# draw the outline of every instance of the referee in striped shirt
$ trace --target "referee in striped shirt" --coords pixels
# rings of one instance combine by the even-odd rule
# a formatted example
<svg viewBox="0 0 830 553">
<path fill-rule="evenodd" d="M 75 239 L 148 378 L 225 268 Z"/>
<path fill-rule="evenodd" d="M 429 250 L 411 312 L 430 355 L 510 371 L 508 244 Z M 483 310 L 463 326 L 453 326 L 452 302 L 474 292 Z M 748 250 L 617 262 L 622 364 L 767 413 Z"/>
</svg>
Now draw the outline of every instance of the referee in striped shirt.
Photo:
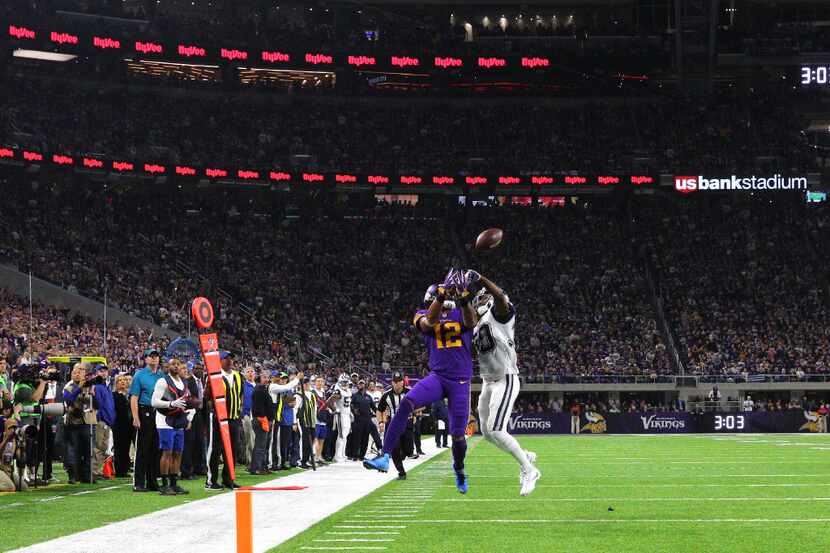
<svg viewBox="0 0 830 553">
<path fill-rule="evenodd" d="M 234 461 L 236 466 L 242 443 L 242 434 L 241 415 L 243 399 L 243 385 L 242 378 L 239 372 L 233 369 L 233 353 L 223 350 L 220 354 L 224 387 L 224 394 L 226 401 L 231 448 Z M 241 487 L 231 479 L 227 461 L 225 457 L 218 419 L 214 410 L 209 416 L 208 444 L 206 456 L 208 463 L 208 468 L 205 489 L 212 491 L 221 490 L 225 488 L 233 489 Z M 223 458 L 222 485 L 218 484 L 218 467 L 220 454 Z M 204 395 L 205 399 L 212 399 L 212 395 L 206 390 Z"/>
<path fill-rule="evenodd" d="M 377 407 L 377 418 L 385 438 L 387 425 L 386 424 L 396 413 L 405 395 L 409 392 L 409 388 L 405 387 L 403 375 L 399 372 L 394 372 L 392 380 L 392 387 L 382 395 Z M 412 453 L 414 446 L 413 421 L 410 419 L 398 445 L 392 452 L 392 458 L 394 465 L 398 472 L 398 480 L 406 480 L 406 472 L 403 465 L 403 459 Z"/>
</svg>

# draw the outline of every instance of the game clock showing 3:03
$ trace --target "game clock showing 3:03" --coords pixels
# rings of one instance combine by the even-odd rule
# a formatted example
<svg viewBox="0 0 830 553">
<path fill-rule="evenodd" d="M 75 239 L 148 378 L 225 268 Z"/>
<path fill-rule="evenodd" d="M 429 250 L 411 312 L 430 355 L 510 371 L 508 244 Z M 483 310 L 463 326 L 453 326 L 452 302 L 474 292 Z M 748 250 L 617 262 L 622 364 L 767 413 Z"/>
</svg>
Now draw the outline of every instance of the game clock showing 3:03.
<svg viewBox="0 0 830 553">
<path fill-rule="evenodd" d="M 805 65 L 800 67 L 800 81 L 802 85 L 814 85 L 825 86 L 830 85 L 830 66 L 826 65 L 813 65 L 807 66 Z"/>
<path fill-rule="evenodd" d="M 723 414 L 707 413 L 700 416 L 697 420 L 697 424 L 699 431 L 711 433 L 716 433 L 721 432 L 728 433 L 749 432 L 749 417 L 743 414 L 738 413 L 732 414 Z"/>
</svg>

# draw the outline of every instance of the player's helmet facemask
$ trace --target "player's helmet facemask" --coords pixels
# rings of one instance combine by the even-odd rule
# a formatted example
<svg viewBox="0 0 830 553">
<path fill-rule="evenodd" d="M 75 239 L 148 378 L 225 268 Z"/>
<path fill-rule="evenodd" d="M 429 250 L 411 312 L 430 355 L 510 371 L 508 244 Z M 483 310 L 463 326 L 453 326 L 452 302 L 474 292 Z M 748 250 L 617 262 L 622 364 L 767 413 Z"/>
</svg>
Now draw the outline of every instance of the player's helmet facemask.
<svg viewBox="0 0 830 553">
<path fill-rule="evenodd" d="M 344 373 L 339 376 L 337 383 L 339 387 L 345 389 L 349 387 L 350 387 L 351 381 L 351 380 L 348 375 Z"/>
<path fill-rule="evenodd" d="M 474 308 L 479 316 L 480 317 L 487 313 L 493 306 L 494 302 L 494 298 L 491 294 L 487 293 L 485 289 L 481 289 L 476 295 L 473 301 Z"/>
<path fill-rule="evenodd" d="M 439 284 L 432 284 L 428 289 L 425 294 L 424 299 L 424 306 L 428 308 L 434 300 L 438 298 L 438 292 Z M 454 309 L 456 306 L 455 302 L 450 300 L 445 300 L 443 303 L 443 309 L 448 310 Z"/>
</svg>

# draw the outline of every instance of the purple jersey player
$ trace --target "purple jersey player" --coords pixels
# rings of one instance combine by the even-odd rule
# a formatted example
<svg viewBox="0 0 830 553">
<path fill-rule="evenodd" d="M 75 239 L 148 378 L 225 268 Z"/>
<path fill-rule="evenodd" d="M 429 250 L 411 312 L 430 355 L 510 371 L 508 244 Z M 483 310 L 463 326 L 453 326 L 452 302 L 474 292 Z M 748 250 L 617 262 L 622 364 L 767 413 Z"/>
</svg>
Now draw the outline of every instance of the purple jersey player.
<svg viewBox="0 0 830 553">
<path fill-rule="evenodd" d="M 466 442 L 465 431 L 470 411 L 470 383 L 472 376 L 472 335 L 475 324 L 474 311 L 470 304 L 466 281 L 461 271 L 451 270 L 443 284 L 430 286 L 424 298 L 427 308 L 416 311 L 413 323 L 422 335 L 429 354 L 430 374 L 418 382 L 404 398 L 389 425 L 386 433 L 382 455 L 364 461 L 364 467 L 384 472 L 388 470 L 389 458 L 406 429 L 407 422 L 412 412 L 419 408 L 444 398 L 448 398 L 449 416 L 449 430 L 453 440 L 452 448 L 457 487 L 461 493 L 466 493 L 469 488 L 464 470 L 464 460 L 466 453 Z M 462 307 L 458 308 L 453 300 L 445 302 L 446 298 L 458 298 Z"/>
</svg>

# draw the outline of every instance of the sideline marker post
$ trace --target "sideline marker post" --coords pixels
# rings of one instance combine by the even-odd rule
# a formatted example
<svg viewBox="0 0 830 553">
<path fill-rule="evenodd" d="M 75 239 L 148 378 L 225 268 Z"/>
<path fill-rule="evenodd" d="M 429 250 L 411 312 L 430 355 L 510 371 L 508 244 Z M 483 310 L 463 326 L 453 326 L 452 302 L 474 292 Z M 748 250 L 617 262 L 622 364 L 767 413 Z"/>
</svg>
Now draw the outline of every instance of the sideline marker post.
<svg viewBox="0 0 830 553">
<path fill-rule="evenodd" d="M 252 503 L 252 492 L 249 490 L 238 490 L 235 492 L 236 514 L 237 553 L 253 553 Z"/>
</svg>

